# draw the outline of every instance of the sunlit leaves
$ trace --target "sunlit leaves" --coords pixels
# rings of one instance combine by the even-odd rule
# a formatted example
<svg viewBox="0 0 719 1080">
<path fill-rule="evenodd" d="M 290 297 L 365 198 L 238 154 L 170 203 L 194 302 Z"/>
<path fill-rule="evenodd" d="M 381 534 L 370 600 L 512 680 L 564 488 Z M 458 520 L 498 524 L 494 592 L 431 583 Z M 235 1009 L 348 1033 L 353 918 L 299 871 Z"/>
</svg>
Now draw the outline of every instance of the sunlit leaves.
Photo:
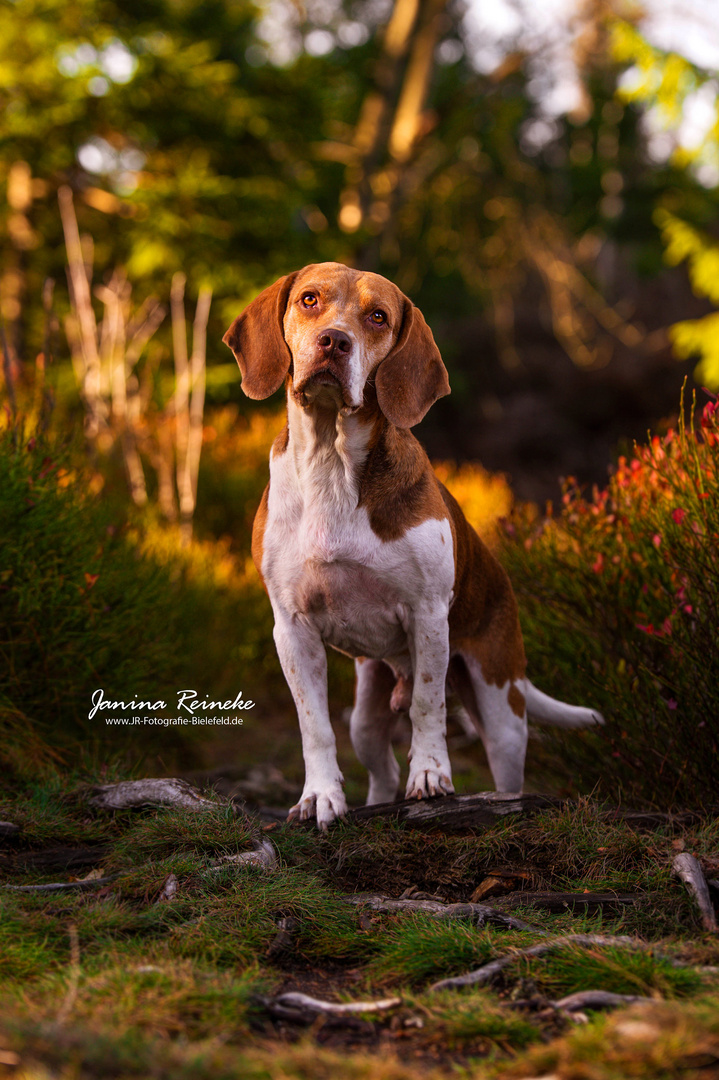
<svg viewBox="0 0 719 1080">
<path fill-rule="evenodd" d="M 666 259 L 672 266 L 686 261 L 692 288 L 697 295 L 704 296 L 719 305 L 719 245 L 697 229 L 664 209 L 658 209 L 655 214 L 655 222 L 661 227 Z M 699 355 L 701 360 L 696 372 L 697 379 L 712 388 L 719 387 L 719 313 L 713 313 L 703 318 L 678 322 L 671 329 L 670 333 L 676 354 L 682 359 Z"/>
</svg>

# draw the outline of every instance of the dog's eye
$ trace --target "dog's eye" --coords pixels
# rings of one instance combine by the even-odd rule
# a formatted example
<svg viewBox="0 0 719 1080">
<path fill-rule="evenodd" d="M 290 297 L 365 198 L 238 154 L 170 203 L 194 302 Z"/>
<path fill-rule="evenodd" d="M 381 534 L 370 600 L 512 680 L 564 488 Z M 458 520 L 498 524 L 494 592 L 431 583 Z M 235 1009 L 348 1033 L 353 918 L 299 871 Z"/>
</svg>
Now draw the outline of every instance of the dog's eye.
<svg viewBox="0 0 719 1080">
<path fill-rule="evenodd" d="M 376 325 L 383 325 L 387 320 L 387 316 L 381 309 L 377 309 L 372 312 L 370 316 L 370 320 Z"/>
<path fill-rule="evenodd" d="M 305 307 L 313 307 L 317 305 L 318 299 L 316 295 L 308 292 L 302 295 L 301 299 L 302 303 Z"/>
</svg>

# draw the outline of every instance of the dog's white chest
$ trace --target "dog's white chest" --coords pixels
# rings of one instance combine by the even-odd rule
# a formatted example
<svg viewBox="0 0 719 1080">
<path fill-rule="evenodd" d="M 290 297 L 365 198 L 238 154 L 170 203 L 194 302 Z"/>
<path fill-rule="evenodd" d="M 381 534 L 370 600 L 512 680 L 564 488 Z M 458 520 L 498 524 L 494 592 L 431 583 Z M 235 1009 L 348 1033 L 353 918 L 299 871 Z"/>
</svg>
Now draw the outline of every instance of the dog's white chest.
<svg viewBox="0 0 719 1080">
<path fill-rule="evenodd" d="M 453 586 L 453 558 L 449 522 L 432 520 L 408 530 L 402 538 L 385 543 L 373 532 L 365 507 L 329 503 L 320 507 L 297 491 L 290 500 L 280 472 L 272 481 L 264 543 L 263 572 L 273 604 L 277 604 L 292 617 L 312 624 L 324 642 L 353 656 L 381 658 L 405 656 L 408 651 L 408 630 L 417 598 L 435 595 L 445 604 Z"/>
<path fill-rule="evenodd" d="M 401 551 L 391 549 L 396 545 L 383 545 L 372 532 L 366 513 L 361 507 L 331 520 L 327 514 L 318 515 L 315 508 L 303 507 L 297 517 L 281 520 L 269 513 L 263 567 L 271 596 L 294 616 L 312 624 L 325 642 L 353 656 L 383 657 L 407 652 L 407 607 L 404 589 L 401 585 Z"/>
</svg>

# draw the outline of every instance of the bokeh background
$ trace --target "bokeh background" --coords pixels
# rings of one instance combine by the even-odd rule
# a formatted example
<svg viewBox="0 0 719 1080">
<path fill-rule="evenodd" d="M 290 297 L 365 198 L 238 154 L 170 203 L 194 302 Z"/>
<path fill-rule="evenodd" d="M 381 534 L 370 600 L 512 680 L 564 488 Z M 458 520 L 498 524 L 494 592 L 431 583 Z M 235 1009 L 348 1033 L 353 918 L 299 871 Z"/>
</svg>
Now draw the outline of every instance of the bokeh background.
<svg viewBox="0 0 719 1080">
<path fill-rule="evenodd" d="M 715 416 L 710 392 L 719 388 L 719 107 L 719 20 L 710 0 L 552 0 L 393 0 L 142 0 L 6 0 L 0 8 L 0 173 L 3 450 L 0 609 L 7 629 L 0 650 L 0 710 L 11 769 L 58 754 L 147 771 L 236 762 L 240 775 L 262 762 L 290 786 L 301 778 L 297 732 L 271 640 L 271 613 L 249 559 L 249 528 L 267 476 L 267 450 L 281 423 L 281 395 L 262 405 L 243 399 L 237 368 L 220 338 L 232 319 L 265 285 L 305 263 L 333 259 L 386 274 L 424 310 L 448 366 L 453 394 L 436 405 L 417 432 L 475 525 L 504 557 L 518 589 L 535 681 L 562 697 L 600 706 L 611 720 L 604 734 L 536 744 L 534 783 L 574 791 L 595 787 L 651 802 L 709 797 L 719 757 L 714 689 L 716 544 Z M 258 704 L 241 735 L 196 739 L 109 732 L 87 721 L 89 695 L 173 697 L 180 684 L 223 698 L 241 689 Z M 352 669 L 337 660 L 331 670 L 333 705 L 343 755 L 348 746 L 342 714 L 351 701 Z M 458 728 L 459 788 L 487 781 L 480 748 L 465 746 Z M 361 800 L 362 779 L 346 752 L 351 799 Z"/>
</svg>

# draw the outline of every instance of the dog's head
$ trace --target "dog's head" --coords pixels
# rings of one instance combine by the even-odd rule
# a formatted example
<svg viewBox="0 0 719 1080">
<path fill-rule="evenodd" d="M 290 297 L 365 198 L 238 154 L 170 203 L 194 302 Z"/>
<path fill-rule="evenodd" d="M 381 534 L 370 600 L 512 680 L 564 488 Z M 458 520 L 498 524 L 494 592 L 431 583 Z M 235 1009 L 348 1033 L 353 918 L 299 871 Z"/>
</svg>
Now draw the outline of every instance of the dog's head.
<svg viewBox="0 0 719 1080">
<path fill-rule="evenodd" d="M 234 352 L 242 373 L 242 387 L 248 397 L 262 400 L 277 390 L 290 371 L 294 399 L 305 408 L 315 403 L 337 408 L 347 416 L 363 406 L 367 381 L 373 376 L 379 409 L 396 427 L 409 428 L 418 423 L 435 401 L 449 392 L 447 373 L 431 332 L 418 308 L 393 284 L 378 274 L 354 270 L 338 263 L 312 264 L 283 278 L 264 290 L 231 325 L 223 340 Z"/>
</svg>

